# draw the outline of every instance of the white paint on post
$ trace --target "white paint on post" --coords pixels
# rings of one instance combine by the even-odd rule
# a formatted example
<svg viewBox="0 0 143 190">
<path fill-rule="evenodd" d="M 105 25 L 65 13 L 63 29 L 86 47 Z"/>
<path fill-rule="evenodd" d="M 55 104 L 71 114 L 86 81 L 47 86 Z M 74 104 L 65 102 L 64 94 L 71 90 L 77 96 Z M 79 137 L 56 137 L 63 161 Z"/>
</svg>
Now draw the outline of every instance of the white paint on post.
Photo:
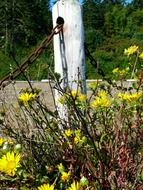
<svg viewBox="0 0 143 190">
<path fill-rule="evenodd" d="M 56 3 L 53 7 L 52 11 L 53 17 L 53 25 L 56 26 L 56 22 L 58 17 L 62 17 L 64 19 L 63 32 L 54 36 L 54 52 L 55 68 L 55 72 L 60 74 L 62 81 L 61 87 L 64 89 L 64 88 L 68 87 L 72 90 L 77 90 L 79 87 L 78 81 L 80 81 L 82 85 L 80 90 L 84 93 L 86 93 L 85 69 L 85 64 L 84 43 L 84 32 L 83 27 L 82 12 L 82 8 L 78 1 L 76 0 L 60 0 L 56 2 Z M 59 97 L 59 94 L 56 90 L 56 102 Z"/>
</svg>

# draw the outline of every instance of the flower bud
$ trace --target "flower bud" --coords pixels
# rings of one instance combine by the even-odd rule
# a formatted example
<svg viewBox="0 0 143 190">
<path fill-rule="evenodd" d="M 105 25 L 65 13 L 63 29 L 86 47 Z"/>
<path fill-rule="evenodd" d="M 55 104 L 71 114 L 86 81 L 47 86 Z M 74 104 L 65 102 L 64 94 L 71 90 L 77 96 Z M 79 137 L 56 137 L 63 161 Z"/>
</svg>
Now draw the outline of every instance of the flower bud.
<svg viewBox="0 0 143 190">
<path fill-rule="evenodd" d="M 8 144 L 6 143 L 4 143 L 3 148 L 2 146 L 3 151 L 7 151 L 9 148 Z"/>
<path fill-rule="evenodd" d="M 87 178 L 84 176 L 80 179 L 80 185 L 83 186 L 88 186 L 88 182 L 89 183 Z"/>
<path fill-rule="evenodd" d="M 21 149 L 21 144 L 16 144 L 14 148 L 16 152 L 17 151 L 20 151 Z"/>
</svg>

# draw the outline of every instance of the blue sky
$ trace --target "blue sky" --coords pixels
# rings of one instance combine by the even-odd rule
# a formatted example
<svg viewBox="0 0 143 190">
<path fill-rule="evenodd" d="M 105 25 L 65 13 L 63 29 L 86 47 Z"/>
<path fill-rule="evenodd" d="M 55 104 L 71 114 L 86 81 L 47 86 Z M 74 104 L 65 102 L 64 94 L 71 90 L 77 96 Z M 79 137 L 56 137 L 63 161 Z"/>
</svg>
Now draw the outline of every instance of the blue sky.
<svg viewBox="0 0 143 190">
<path fill-rule="evenodd" d="M 55 3 L 53 2 L 56 2 L 56 0 L 50 0 L 50 3 L 51 5 Z M 84 1 L 85 0 L 80 0 L 78 1 L 82 4 Z"/>
<path fill-rule="evenodd" d="M 133 0 L 126 0 L 127 3 L 129 3 Z"/>
</svg>

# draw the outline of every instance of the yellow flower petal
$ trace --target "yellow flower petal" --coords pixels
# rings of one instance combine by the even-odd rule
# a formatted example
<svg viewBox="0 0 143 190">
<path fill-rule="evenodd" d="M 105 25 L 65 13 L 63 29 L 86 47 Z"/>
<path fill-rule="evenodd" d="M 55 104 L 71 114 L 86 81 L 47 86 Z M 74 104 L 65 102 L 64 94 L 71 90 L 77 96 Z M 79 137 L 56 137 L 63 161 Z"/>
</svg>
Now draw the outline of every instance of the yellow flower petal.
<svg viewBox="0 0 143 190">
<path fill-rule="evenodd" d="M 68 189 L 69 190 L 80 190 L 80 184 L 81 183 L 77 182 L 74 181 Z"/>
<path fill-rule="evenodd" d="M 61 178 L 62 182 L 63 180 L 64 182 L 69 180 L 70 176 L 70 172 L 62 172 Z"/>
<path fill-rule="evenodd" d="M 20 158 L 21 158 L 20 154 L 16 154 L 13 152 L 7 152 L 7 154 L 3 156 L 0 160 L 0 171 L 6 173 L 7 175 L 14 176 L 16 171 L 17 171 L 17 169 L 20 165 Z"/>
<path fill-rule="evenodd" d="M 139 56 L 139 58 L 143 59 L 143 51 Z"/>
<path fill-rule="evenodd" d="M 101 91 L 97 94 L 97 98 L 96 96 L 95 100 L 92 101 L 90 105 L 91 105 L 92 108 L 107 108 L 111 106 L 111 101 L 109 97 L 108 96 L 107 92 L 105 91 Z"/>
<path fill-rule="evenodd" d="M 54 190 L 54 186 L 52 185 L 46 184 L 41 185 L 39 188 L 38 186 L 38 190 Z"/>
<path fill-rule="evenodd" d="M 72 130 L 70 129 L 68 129 L 64 131 L 64 136 L 67 137 L 71 137 L 72 135 Z"/>
<path fill-rule="evenodd" d="M 61 163 L 57 165 L 57 167 L 60 173 L 61 171 L 61 173 L 64 172 L 65 169 L 62 163 Z"/>
<path fill-rule="evenodd" d="M 119 93 L 118 96 L 121 100 L 126 101 L 128 103 L 134 102 L 139 100 L 142 96 L 142 93 L 135 93 L 137 92 L 131 94 L 125 93 Z"/>
<path fill-rule="evenodd" d="M 5 139 L 4 138 L 0 138 L 0 146 L 2 146 L 5 141 Z"/>
<path fill-rule="evenodd" d="M 137 52 L 139 47 L 135 45 L 134 45 L 132 46 L 131 46 L 127 49 L 124 50 L 124 54 L 129 56 Z"/>
<path fill-rule="evenodd" d="M 28 106 L 31 101 L 35 100 L 36 96 L 38 95 L 34 93 L 35 94 L 26 92 L 24 93 L 22 93 L 19 97 L 19 102 L 23 104 L 24 106 Z"/>
</svg>

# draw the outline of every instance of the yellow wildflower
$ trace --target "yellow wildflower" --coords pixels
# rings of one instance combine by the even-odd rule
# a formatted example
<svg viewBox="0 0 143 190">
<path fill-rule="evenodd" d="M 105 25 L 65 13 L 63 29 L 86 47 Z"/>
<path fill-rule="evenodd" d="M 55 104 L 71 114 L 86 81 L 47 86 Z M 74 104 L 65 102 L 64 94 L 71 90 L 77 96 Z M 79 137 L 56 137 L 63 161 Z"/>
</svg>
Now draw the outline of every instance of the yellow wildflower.
<svg viewBox="0 0 143 190">
<path fill-rule="evenodd" d="M 139 58 L 143 59 L 143 51 L 139 56 Z"/>
<path fill-rule="evenodd" d="M 131 46 L 127 49 L 124 50 L 124 54 L 129 56 L 137 52 L 139 47 L 135 45 L 134 45 L 132 46 Z"/>
<path fill-rule="evenodd" d="M 88 88 L 92 89 L 92 90 L 96 89 L 99 84 L 98 80 L 97 82 L 91 82 L 88 84 Z"/>
<path fill-rule="evenodd" d="M 74 181 L 68 189 L 69 190 L 80 190 L 80 184 L 81 183 L 77 182 Z"/>
<path fill-rule="evenodd" d="M 62 163 L 59 163 L 61 164 L 57 165 L 59 172 L 62 172 L 60 173 L 64 172 L 65 169 Z"/>
<path fill-rule="evenodd" d="M 75 133 L 74 142 L 77 146 L 77 144 L 81 145 L 86 142 L 87 138 L 86 140 L 86 137 L 83 136 L 82 138 L 81 134 L 81 130 L 77 129 L 79 130 L 75 130 Z"/>
<path fill-rule="evenodd" d="M 4 138 L 0 138 L 0 146 L 2 146 L 5 141 L 5 139 Z"/>
<path fill-rule="evenodd" d="M 79 90 L 73 90 L 71 91 L 66 93 L 59 97 L 58 101 L 60 104 L 64 104 L 68 103 L 72 100 L 75 100 L 75 103 L 78 103 L 76 104 L 81 103 L 85 103 L 86 99 L 86 95 L 81 93 Z"/>
<path fill-rule="evenodd" d="M 80 93 L 77 98 L 77 100 L 81 102 L 85 102 L 86 100 L 86 96 L 87 95 L 83 94 Z"/>
<path fill-rule="evenodd" d="M 14 154 L 14 152 L 7 152 L 7 154 L 3 156 L 0 160 L 0 171 L 6 173 L 7 175 L 14 176 L 16 171 L 17 171 L 17 169 L 20 165 L 20 158 L 21 158 L 20 154 Z"/>
<path fill-rule="evenodd" d="M 91 103 L 91 107 L 94 108 L 99 108 L 97 107 L 103 108 L 107 108 L 111 106 L 111 101 L 108 96 L 107 92 L 103 91 L 100 91 L 95 99 L 95 101 L 94 99 Z"/>
<path fill-rule="evenodd" d="M 71 93 L 72 97 L 75 98 L 78 96 L 79 92 L 76 90 L 72 90 Z"/>
<path fill-rule="evenodd" d="M 116 68 L 112 70 L 113 75 L 114 74 L 117 74 L 119 72 L 119 68 Z"/>
<path fill-rule="evenodd" d="M 119 72 L 119 75 L 122 76 L 126 75 L 127 74 L 127 70 L 123 69 L 122 68 Z"/>
<path fill-rule="evenodd" d="M 70 172 L 62 172 L 61 175 L 62 173 L 61 178 L 61 180 L 65 182 L 69 180 L 70 176 Z"/>
<path fill-rule="evenodd" d="M 44 184 L 39 187 L 38 186 L 38 190 L 54 190 L 54 185 Z"/>
<path fill-rule="evenodd" d="M 74 90 L 69 93 L 67 93 L 67 92 L 59 97 L 58 102 L 61 104 L 65 104 L 69 101 L 70 97 L 74 98 L 75 100 L 77 97 L 78 92 L 75 90 Z"/>
<path fill-rule="evenodd" d="M 138 93 L 137 92 L 130 94 L 124 93 L 120 93 L 119 92 L 118 97 L 124 101 L 129 102 L 127 103 L 137 101 L 141 98 L 142 94 L 143 93 Z"/>
<path fill-rule="evenodd" d="M 64 136 L 67 137 L 71 137 L 72 135 L 72 130 L 70 129 L 68 129 L 64 131 Z"/>
<path fill-rule="evenodd" d="M 86 100 L 86 95 L 81 93 L 79 90 L 72 90 L 71 92 L 71 96 L 78 101 L 82 102 Z M 69 95 L 70 97 L 70 94 Z"/>
<path fill-rule="evenodd" d="M 75 137 L 74 139 L 74 143 L 77 144 L 80 142 L 80 137 Z"/>
<path fill-rule="evenodd" d="M 85 137 L 76 137 L 78 136 L 74 137 L 74 142 L 77 146 L 77 144 L 81 145 L 87 141 L 87 138 Z"/>
<path fill-rule="evenodd" d="M 113 69 L 112 73 L 115 74 L 120 75 L 118 76 L 122 76 L 121 77 L 126 75 L 128 71 L 128 67 L 127 69 L 122 69 L 116 68 L 114 69 Z"/>
<path fill-rule="evenodd" d="M 34 100 L 35 99 L 37 95 L 34 93 L 35 94 L 26 92 L 24 93 L 22 93 L 19 97 L 19 102 L 26 106 L 28 106 L 30 102 Z"/>
</svg>

